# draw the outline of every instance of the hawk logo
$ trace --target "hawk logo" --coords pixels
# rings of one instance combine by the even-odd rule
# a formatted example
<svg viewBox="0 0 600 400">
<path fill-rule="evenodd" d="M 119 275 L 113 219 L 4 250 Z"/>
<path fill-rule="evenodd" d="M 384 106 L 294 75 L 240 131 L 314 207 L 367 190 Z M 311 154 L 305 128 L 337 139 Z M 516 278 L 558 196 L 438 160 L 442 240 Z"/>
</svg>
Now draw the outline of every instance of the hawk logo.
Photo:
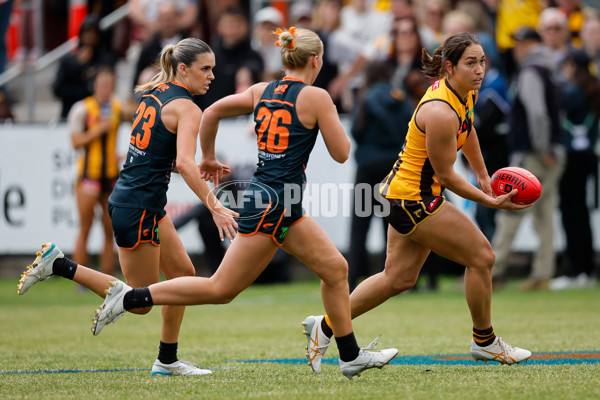
<svg viewBox="0 0 600 400">
<path fill-rule="evenodd" d="M 420 218 L 421 216 L 421 211 L 423 210 L 418 209 L 420 210 L 415 210 L 414 215 L 417 217 L 415 218 Z"/>
<path fill-rule="evenodd" d="M 287 90 L 288 86 L 289 85 L 279 85 L 281 86 L 277 86 L 274 90 L 274 93 L 277 94 L 282 94 Z"/>
<path fill-rule="evenodd" d="M 440 85 L 440 81 L 439 80 L 435 82 L 432 86 L 432 90 L 434 90 L 438 89 Z"/>
</svg>

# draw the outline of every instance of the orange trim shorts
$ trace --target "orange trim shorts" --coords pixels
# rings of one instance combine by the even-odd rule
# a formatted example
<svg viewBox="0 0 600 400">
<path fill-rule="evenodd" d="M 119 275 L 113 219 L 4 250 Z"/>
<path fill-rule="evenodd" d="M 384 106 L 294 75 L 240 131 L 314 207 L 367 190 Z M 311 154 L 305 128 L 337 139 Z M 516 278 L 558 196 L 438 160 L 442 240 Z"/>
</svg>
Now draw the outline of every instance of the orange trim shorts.
<svg viewBox="0 0 600 400">
<path fill-rule="evenodd" d="M 125 249 L 134 249 L 141 243 L 149 242 L 156 246 L 160 245 L 158 230 L 159 225 L 166 216 L 165 209 L 158 213 L 143 209 L 119 207 L 109 204 L 108 209 L 111 220 L 116 242 L 119 247 Z"/>
<path fill-rule="evenodd" d="M 277 246 L 281 246 L 287 233 L 288 228 L 305 217 L 306 212 L 300 203 L 291 206 L 290 212 L 284 207 L 275 205 L 271 202 L 266 208 L 261 210 L 250 205 L 246 204 L 240 213 L 240 217 L 238 221 L 238 234 L 242 236 L 250 236 L 255 234 L 259 234 L 271 237 Z"/>
<path fill-rule="evenodd" d="M 443 196 L 431 196 L 419 201 L 396 199 L 387 199 L 391 205 L 389 215 L 385 217 L 388 223 L 402 235 L 409 235 L 415 230 L 417 226 L 439 210 L 446 201 Z"/>
</svg>

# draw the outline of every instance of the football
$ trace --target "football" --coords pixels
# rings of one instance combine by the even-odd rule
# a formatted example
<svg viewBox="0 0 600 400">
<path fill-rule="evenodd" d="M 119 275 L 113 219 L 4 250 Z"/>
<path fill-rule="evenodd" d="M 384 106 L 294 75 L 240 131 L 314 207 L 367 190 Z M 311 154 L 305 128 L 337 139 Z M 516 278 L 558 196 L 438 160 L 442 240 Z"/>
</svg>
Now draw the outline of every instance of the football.
<svg viewBox="0 0 600 400">
<path fill-rule="evenodd" d="M 536 201 L 540 196 L 542 192 L 542 187 L 538 179 L 532 173 L 525 169 L 516 167 L 506 167 L 500 169 L 493 174 L 491 178 L 491 187 L 496 195 L 503 195 L 510 192 L 514 189 L 518 189 L 518 193 L 511 199 L 513 203 L 520 204 L 530 204 Z"/>
</svg>

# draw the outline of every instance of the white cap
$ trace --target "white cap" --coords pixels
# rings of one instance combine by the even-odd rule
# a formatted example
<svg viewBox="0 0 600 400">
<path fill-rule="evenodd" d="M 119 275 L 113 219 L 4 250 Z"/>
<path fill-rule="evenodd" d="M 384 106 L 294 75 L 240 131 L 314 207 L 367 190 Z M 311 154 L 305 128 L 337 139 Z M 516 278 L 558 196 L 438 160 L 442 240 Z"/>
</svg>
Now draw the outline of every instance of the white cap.
<svg viewBox="0 0 600 400">
<path fill-rule="evenodd" d="M 290 18 L 292 23 L 303 18 L 312 18 L 312 6 L 310 2 L 302 0 L 303 1 L 294 2 L 290 9 Z"/>
<path fill-rule="evenodd" d="M 271 22 L 279 27 L 283 22 L 283 16 L 280 11 L 273 7 L 269 7 L 261 8 L 254 16 L 254 23 L 257 24 L 265 22 Z"/>
</svg>

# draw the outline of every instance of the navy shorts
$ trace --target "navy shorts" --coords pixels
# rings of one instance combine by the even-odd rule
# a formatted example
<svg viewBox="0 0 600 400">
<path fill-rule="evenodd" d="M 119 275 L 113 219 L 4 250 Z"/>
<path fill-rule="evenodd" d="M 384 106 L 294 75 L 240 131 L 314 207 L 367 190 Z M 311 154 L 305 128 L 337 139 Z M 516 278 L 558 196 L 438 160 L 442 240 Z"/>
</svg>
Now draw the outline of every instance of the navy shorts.
<svg viewBox="0 0 600 400">
<path fill-rule="evenodd" d="M 119 247 L 125 249 L 134 249 L 141 243 L 149 242 L 156 246 L 160 245 L 158 230 L 159 224 L 166 216 L 165 209 L 158 213 L 143 209 L 119 207 L 109 204 L 108 209 L 111 220 L 116 242 Z"/>
<path fill-rule="evenodd" d="M 418 225 L 437 212 L 446 201 L 443 196 L 431 196 L 419 201 L 396 199 L 386 199 L 391 203 L 390 212 L 386 219 L 391 226 L 403 235 L 409 235 L 415 230 Z"/>
<path fill-rule="evenodd" d="M 270 203 L 266 208 L 262 207 L 256 207 L 251 204 L 246 204 L 240 212 L 240 217 L 238 220 L 238 234 L 242 236 L 250 236 L 255 234 L 259 234 L 271 237 L 277 246 L 282 246 L 289 227 L 303 219 L 305 215 L 305 211 L 300 204 L 292 205 L 289 211 L 283 206 L 274 205 L 274 203 Z"/>
</svg>

